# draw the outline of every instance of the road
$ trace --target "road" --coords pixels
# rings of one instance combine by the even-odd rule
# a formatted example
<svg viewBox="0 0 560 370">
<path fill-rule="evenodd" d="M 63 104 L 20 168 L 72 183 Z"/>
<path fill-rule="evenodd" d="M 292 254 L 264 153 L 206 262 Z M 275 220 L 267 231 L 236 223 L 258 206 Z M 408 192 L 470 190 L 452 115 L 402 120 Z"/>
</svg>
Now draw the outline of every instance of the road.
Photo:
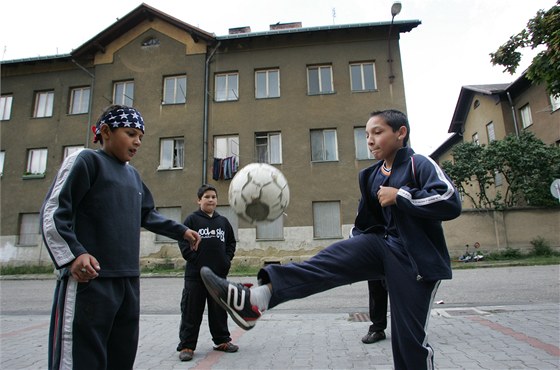
<svg viewBox="0 0 560 370">
<path fill-rule="evenodd" d="M 438 308 L 513 305 L 539 303 L 560 303 L 560 265 L 549 266 L 503 267 L 455 270 L 453 280 L 443 281 L 436 297 L 436 301 L 442 301 Z M 1 279 L 0 284 L 0 314 L 5 315 L 49 315 L 55 281 L 51 279 L 33 280 L 13 280 Z M 275 307 L 273 313 L 310 313 L 367 312 L 367 282 L 361 282 L 348 286 L 341 287 L 306 298 L 285 303 Z M 156 278 L 141 278 L 141 314 L 178 314 L 183 281 L 182 277 L 160 277 Z M 243 278 L 233 277 L 234 281 L 256 283 L 255 278 Z"/>
</svg>

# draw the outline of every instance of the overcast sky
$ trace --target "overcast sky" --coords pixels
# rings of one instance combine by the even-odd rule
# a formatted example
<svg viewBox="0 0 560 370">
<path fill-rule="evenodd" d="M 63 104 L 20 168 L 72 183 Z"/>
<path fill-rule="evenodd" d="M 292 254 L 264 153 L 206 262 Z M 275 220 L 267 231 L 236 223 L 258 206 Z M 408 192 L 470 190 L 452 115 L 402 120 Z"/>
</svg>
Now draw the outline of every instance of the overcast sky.
<svg viewBox="0 0 560 370">
<path fill-rule="evenodd" d="M 449 126 L 461 88 L 465 85 L 503 83 L 513 82 L 529 64 L 535 52 L 527 51 L 517 74 L 513 76 L 502 72 L 503 67 L 491 65 L 489 54 L 525 27 L 527 22 L 540 9 L 549 9 L 555 4 L 554 0 L 402 0 L 402 11 L 394 20 L 420 20 L 422 24 L 410 32 L 401 35 L 401 49 L 408 113 L 411 126 L 411 144 L 418 153 L 429 154 L 447 139 Z M 141 4 L 139 0 L 98 0 L 91 2 L 75 0 L 17 0 L 3 3 L 0 14 L 0 37 L 2 49 L 2 60 L 9 60 L 68 53 L 80 46 Z M 229 28 L 250 26 L 253 32 L 269 30 L 269 25 L 279 22 L 302 22 L 304 27 L 386 21 L 390 21 L 392 0 L 215 0 L 210 2 L 182 0 L 144 0 L 147 4 L 182 21 L 217 35 L 226 35 Z M 369 113 L 364 111 L 364 123 Z"/>
</svg>

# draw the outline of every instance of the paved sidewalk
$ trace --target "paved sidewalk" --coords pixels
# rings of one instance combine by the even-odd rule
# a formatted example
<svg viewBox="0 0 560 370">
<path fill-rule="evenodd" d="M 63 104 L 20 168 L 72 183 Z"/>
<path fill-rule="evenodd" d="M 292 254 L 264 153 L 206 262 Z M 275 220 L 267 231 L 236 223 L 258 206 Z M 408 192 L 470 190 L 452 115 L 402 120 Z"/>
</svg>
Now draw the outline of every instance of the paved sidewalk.
<svg viewBox="0 0 560 370">
<path fill-rule="evenodd" d="M 272 310 L 264 314 L 252 331 L 243 331 L 230 321 L 230 328 L 234 342 L 240 346 L 239 352 L 232 354 L 213 351 L 205 317 L 201 330 L 198 347 L 191 362 L 180 362 L 176 350 L 179 315 L 142 315 L 140 325 L 140 340 L 135 368 L 139 370 L 188 369 L 392 369 L 392 360 L 389 327 L 387 340 L 365 346 L 360 339 L 368 329 L 367 314 L 300 314 L 276 313 Z M 443 305 L 433 310 L 430 322 L 430 343 L 436 351 L 435 363 L 437 369 L 540 369 L 560 369 L 560 309 L 558 304 L 540 304 L 538 305 L 448 308 Z M 32 315 L 18 316 L 6 315 L 1 317 L 0 352 L 0 368 L 4 370 L 28 369 L 33 370 L 47 369 L 47 340 L 49 316 L 44 315 Z"/>
</svg>

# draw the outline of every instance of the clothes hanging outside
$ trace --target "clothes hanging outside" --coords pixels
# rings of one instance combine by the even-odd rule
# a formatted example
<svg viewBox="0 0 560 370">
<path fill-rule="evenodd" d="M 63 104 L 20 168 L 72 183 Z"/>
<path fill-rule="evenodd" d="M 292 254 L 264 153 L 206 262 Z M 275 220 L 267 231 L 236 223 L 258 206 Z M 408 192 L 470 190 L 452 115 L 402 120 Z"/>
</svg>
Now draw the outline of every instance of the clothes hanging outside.
<svg viewBox="0 0 560 370">
<path fill-rule="evenodd" d="M 214 158 L 213 169 L 213 180 L 227 180 L 232 179 L 238 170 L 238 160 L 236 156 L 231 156 L 224 158 Z"/>
</svg>

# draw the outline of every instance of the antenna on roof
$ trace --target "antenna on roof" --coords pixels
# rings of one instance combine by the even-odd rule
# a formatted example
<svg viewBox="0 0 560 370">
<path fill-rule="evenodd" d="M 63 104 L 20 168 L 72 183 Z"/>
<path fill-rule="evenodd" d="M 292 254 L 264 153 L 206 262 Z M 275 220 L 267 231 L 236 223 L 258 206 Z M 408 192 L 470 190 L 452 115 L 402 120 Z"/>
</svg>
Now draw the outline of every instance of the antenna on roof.
<svg viewBox="0 0 560 370">
<path fill-rule="evenodd" d="M 333 25 L 335 24 L 336 12 L 336 8 L 333 7 L 332 10 Z"/>
</svg>

